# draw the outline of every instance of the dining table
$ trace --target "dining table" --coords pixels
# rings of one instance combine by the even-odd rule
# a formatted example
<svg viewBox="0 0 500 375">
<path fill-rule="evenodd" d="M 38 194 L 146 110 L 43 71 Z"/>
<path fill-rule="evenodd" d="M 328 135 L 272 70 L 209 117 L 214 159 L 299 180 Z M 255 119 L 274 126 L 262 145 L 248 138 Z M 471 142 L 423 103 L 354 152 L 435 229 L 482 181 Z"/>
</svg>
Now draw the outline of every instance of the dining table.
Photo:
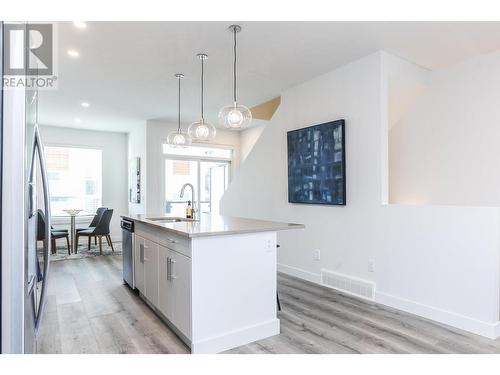
<svg viewBox="0 0 500 375">
<path fill-rule="evenodd" d="M 76 217 L 92 217 L 96 214 L 86 212 L 81 209 L 63 209 L 64 214 L 60 214 L 52 215 L 52 217 L 57 218 L 65 218 L 70 217 L 70 249 L 71 253 L 75 253 L 76 243 L 75 245 L 76 229 Z"/>
</svg>

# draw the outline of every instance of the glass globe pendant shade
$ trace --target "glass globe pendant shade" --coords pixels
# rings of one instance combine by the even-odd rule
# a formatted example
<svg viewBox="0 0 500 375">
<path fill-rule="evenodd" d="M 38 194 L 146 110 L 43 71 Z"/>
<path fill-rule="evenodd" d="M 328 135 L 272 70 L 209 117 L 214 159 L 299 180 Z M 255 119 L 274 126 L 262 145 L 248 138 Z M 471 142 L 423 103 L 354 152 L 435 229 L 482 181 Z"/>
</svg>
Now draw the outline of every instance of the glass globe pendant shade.
<svg viewBox="0 0 500 375">
<path fill-rule="evenodd" d="M 169 133 L 167 137 L 167 143 L 173 147 L 180 147 L 178 148 L 184 147 L 188 147 L 191 143 L 192 141 L 190 136 L 182 131 L 177 130 Z"/>
<path fill-rule="evenodd" d="M 219 123 L 229 129 L 239 129 L 244 128 L 250 125 L 252 119 L 252 115 L 250 109 L 243 105 L 238 105 L 236 102 L 235 104 L 228 106 L 222 108 L 219 113 Z"/>
<path fill-rule="evenodd" d="M 188 128 L 188 135 L 195 141 L 202 142 L 206 142 L 211 140 L 215 138 L 216 134 L 216 128 L 210 123 L 201 118 L 201 120 L 191 124 Z"/>
</svg>

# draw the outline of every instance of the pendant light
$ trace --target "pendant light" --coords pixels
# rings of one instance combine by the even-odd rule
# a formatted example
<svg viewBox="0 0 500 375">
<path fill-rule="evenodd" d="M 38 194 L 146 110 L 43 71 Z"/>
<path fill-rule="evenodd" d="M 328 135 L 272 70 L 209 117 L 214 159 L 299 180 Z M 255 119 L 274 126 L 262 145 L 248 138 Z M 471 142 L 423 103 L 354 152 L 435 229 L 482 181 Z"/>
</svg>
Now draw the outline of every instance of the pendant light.
<svg viewBox="0 0 500 375">
<path fill-rule="evenodd" d="M 208 55 L 201 53 L 197 55 L 201 62 L 201 116 L 200 120 L 196 122 L 191 124 L 188 129 L 188 133 L 191 138 L 195 141 L 200 142 L 206 142 L 211 140 L 215 138 L 216 133 L 216 129 L 211 123 L 206 121 L 204 117 L 204 61 L 208 59 Z"/>
<path fill-rule="evenodd" d="M 233 75 L 233 104 L 222 108 L 219 113 L 219 123 L 230 129 L 238 129 L 243 128 L 249 125 L 252 119 L 252 115 L 250 109 L 243 105 L 237 103 L 237 97 L 236 69 L 237 63 L 237 48 L 236 34 L 241 31 L 241 26 L 237 25 L 231 25 L 228 29 L 233 33 L 234 39 L 234 52 Z"/>
<path fill-rule="evenodd" d="M 178 126 L 177 130 L 169 133 L 167 139 L 167 143 L 173 147 L 188 147 L 191 143 L 191 137 L 186 133 L 182 131 L 181 126 L 181 81 L 184 77 L 184 75 L 179 73 L 174 75 L 178 81 Z"/>
</svg>

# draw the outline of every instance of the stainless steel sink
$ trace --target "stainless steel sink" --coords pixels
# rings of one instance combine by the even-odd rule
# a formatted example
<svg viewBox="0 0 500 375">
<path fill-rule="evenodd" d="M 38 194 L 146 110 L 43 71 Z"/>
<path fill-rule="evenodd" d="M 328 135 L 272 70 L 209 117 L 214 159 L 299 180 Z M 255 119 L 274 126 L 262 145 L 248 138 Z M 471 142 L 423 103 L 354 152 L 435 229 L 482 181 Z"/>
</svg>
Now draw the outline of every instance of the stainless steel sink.
<svg viewBox="0 0 500 375">
<path fill-rule="evenodd" d="M 151 217 L 145 219 L 150 221 L 167 223 L 178 222 L 189 222 L 198 221 L 194 219 L 183 218 L 179 217 Z"/>
</svg>

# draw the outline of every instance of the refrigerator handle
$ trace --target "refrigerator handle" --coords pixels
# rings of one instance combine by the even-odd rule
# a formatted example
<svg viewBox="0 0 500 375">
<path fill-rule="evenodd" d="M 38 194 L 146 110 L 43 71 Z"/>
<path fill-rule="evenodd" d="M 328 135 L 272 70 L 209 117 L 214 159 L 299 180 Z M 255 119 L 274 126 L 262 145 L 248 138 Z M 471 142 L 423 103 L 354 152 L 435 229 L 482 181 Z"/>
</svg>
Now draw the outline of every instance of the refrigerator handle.
<svg viewBox="0 0 500 375">
<path fill-rule="evenodd" d="M 29 172 L 28 191 L 28 212 L 29 218 L 33 217 L 35 213 L 34 211 L 33 202 L 34 186 L 35 186 L 34 182 L 35 174 L 34 172 L 35 168 L 35 160 L 37 149 L 37 141 L 36 134 L 33 138 L 33 142 L 31 156 Z"/>
<path fill-rule="evenodd" d="M 45 231 L 45 243 L 43 255 L 44 262 L 43 271 L 43 280 L 41 290 L 38 312 L 35 323 L 35 333 L 38 333 L 44 312 L 47 288 L 51 248 L 51 224 L 50 201 L 49 189 L 48 182 L 45 156 L 39 131 L 38 124 L 36 124 L 34 130 L 34 144 L 33 151 L 37 151 L 40 166 L 43 190 L 46 222 Z M 32 165 L 30 175 L 30 187 L 33 181 L 34 175 L 34 153 L 32 159 Z"/>
</svg>

